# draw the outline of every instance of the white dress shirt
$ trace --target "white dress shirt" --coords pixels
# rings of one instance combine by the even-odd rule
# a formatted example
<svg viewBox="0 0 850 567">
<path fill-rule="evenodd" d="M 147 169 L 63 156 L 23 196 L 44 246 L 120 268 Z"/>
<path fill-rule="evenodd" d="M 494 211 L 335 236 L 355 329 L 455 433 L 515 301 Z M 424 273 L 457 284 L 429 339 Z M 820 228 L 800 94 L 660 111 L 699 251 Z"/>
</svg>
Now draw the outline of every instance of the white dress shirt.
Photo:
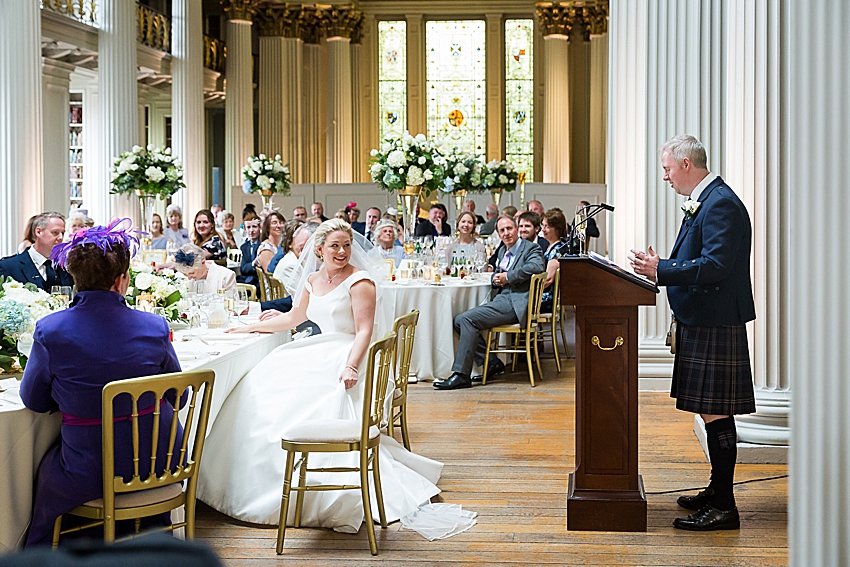
<svg viewBox="0 0 850 567">
<path fill-rule="evenodd" d="M 30 246 L 29 250 L 29 254 L 35 266 L 44 280 L 47 281 L 47 262 L 50 260 L 44 256 L 37 251 L 34 246 Z"/>
</svg>

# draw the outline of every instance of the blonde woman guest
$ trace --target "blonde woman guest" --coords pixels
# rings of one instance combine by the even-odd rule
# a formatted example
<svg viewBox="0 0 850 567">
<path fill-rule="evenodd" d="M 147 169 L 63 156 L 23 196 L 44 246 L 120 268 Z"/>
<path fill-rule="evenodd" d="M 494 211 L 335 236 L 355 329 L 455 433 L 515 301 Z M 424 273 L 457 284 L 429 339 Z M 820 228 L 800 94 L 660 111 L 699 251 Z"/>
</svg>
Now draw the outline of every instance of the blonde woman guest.
<svg viewBox="0 0 850 567">
<path fill-rule="evenodd" d="M 221 228 L 218 230 L 219 236 L 227 249 L 236 248 L 234 249 L 239 249 L 244 240 L 243 236 L 238 230 L 234 230 L 235 224 L 235 218 L 233 214 L 228 211 L 223 211 L 221 216 L 222 216 Z"/>
<path fill-rule="evenodd" d="M 270 262 L 277 252 L 282 243 L 284 226 L 286 222 L 285 218 L 278 211 L 271 211 L 264 221 L 261 236 L 261 243 L 258 248 L 255 261 L 255 265 L 263 268 L 263 270 L 268 271 Z"/>
<path fill-rule="evenodd" d="M 335 213 L 334 218 L 339 220 L 346 221 L 344 222 L 348 223 L 349 216 L 348 213 L 345 208 L 341 209 L 340 209 Z"/>
<path fill-rule="evenodd" d="M 458 235 L 457 241 L 450 243 L 445 250 L 447 262 L 451 262 L 455 252 L 462 254 L 467 258 L 472 258 L 478 254 L 485 254 L 485 245 L 481 241 L 477 239 L 475 229 L 477 222 L 476 216 L 471 211 L 464 211 L 459 216 L 456 223 L 456 228 Z"/>
<path fill-rule="evenodd" d="M 216 293 L 220 289 L 236 292 L 236 277 L 233 271 L 208 260 L 204 260 L 205 252 L 200 246 L 188 244 L 181 247 L 177 252 L 173 263 L 168 266 L 186 275 L 191 280 L 206 281 L 208 292 Z"/>
<path fill-rule="evenodd" d="M 156 249 L 166 249 L 168 238 L 164 235 L 162 219 L 159 214 L 155 213 L 152 215 L 151 226 L 151 240 L 152 238 L 151 248 Z"/>
<path fill-rule="evenodd" d="M 187 229 L 183 227 L 182 209 L 178 206 L 173 204 L 166 209 L 166 219 L 168 224 L 163 231 L 165 237 L 179 247 L 190 242 L 189 234 Z"/>
</svg>

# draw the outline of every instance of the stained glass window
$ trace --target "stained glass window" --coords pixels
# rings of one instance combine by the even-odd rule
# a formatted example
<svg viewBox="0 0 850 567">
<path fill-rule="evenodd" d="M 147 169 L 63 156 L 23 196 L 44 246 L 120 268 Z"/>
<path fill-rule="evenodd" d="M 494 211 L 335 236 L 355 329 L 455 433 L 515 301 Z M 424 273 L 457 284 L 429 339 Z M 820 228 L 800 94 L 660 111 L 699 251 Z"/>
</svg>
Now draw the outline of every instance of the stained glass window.
<svg viewBox="0 0 850 567">
<path fill-rule="evenodd" d="M 518 172 L 525 172 L 527 181 L 534 181 L 533 105 L 533 19 L 513 19 L 505 21 L 506 63 L 505 99 L 506 117 L 506 159 L 514 164 Z"/>
<path fill-rule="evenodd" d="M 407 96 L 406 21 L 380 21 L 378 25 L 379 37 L 379 95 L 380 136 L 382 140 L 387 136 L 401 136 L 407 128 Z"/>
<path fill-rule="evenodd" d="M 454 147 L 467 154 L 486 155 L 486 109 L 485 22 L 480 20 L 459 21 L 430 21 L 426 23 L 427 82 L 427 117 L 428 135 L 442 139 L 444 151 L 449 151 Z"/>
</svg>

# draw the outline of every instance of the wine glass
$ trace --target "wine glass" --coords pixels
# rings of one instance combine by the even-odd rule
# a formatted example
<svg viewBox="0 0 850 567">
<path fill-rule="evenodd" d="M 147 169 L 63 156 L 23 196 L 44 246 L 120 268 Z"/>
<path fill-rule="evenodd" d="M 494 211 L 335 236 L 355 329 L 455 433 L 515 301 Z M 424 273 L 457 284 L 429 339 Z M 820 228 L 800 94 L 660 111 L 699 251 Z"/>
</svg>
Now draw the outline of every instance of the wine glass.
<svg viewBox="0 0 850 567">
<path fill-rule="evenodd" d="M 51 286 L 51 295 L 55 296 L 61 303 L 66 309 L 69 306 L 72 290 L 71 286 Z"/>
<path fill-rule="evenodd" d="M 249 306 L 249 295 L 247 290 L 243 289 L 237 289 L 235 296 L 235 302 L 234 309 L 237 315 L 241 315 Z"/>
</svg>

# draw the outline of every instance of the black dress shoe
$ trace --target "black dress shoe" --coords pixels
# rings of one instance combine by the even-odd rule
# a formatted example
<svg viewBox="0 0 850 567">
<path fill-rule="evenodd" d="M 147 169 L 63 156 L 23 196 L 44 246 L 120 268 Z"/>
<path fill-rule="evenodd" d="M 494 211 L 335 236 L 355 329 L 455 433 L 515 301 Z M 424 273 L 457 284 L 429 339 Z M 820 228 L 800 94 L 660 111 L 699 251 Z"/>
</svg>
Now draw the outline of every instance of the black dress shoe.
<svg viewBox="0 0 850 567">
<path fill-rule="evenodd" d="M 472 387 L 472 382 L 469 376 L 468 376 L 455 372 L 450 377 L 443 381 L 434 382 L 434 388 L 440 390 L 449 390 Z"/>
<path fill-rule="evenodd" d="M 735 530 L 740 529 L 740 521 L 738 511 L 736 507 L 729 511 L 722 511 L 707 505 L 706 507 L 687 516 L 674 519 L 673 526 L 678 529 L 694 531 Z"/>
<path fill-rule="evenodd" d="M 492 380 L 496 376 L 505 372 L 505 366 L 503 362 L 497 358 L 496 360 L 488 365 L 488 370 L 487 381 Z M 476 375 L 471 378 L 472 382 L 483 382 L 483 375 Z"/>
<path fill-rule="evenodd" d="M 680 496 L 677 500 L 678 505 L 683 508 L 696 511 L 701 510 L 706 506 L 710 504 L 710 498 L 714 493 L 713 488 L 709 487 L 701 491 L 695 496 Z"/>
</svg>

